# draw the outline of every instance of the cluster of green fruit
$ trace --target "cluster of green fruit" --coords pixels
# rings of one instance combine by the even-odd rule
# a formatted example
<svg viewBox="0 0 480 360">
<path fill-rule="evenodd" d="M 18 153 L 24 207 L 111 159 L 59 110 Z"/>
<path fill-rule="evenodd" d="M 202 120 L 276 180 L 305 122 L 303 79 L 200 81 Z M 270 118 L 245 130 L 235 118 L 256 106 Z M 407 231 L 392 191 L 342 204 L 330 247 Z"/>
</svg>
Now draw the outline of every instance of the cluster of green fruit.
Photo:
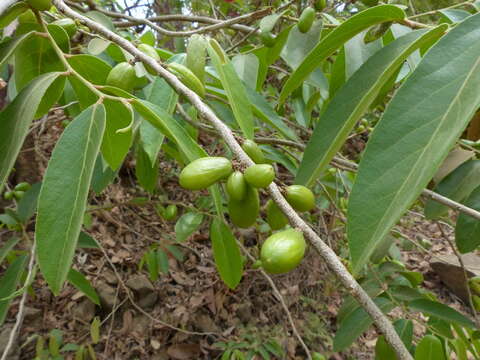
<svg viewBox="0 0 480 360">
<path fill-rule="evenodd" d="M 255 164 L 248 167 L 244 172 L 234 171 L 230 160 L 223 157 L 206 157 L 195 160 L 186 166 L 180 173 L 179 182 L 183 188 L 191 190 L 199 190 L 204 189 L 226 178 L 226 191 L 229 197 L 228 208 L 230 219 L 233 224 L 241 228 L 247 228 L 254 225 L 260 212 L 260 203 L 258 189 L 265 188 L 271 184 L 275 177 L 274 169 L 265 158 L 261 150 L 256 143 L 247 139 L 242 146 L 246 153 L 254 160 Z M 290 229 L 272 235 L 267 239 L 262 247 L 261 256 L 262 267 L 270 273 L 282 273 L 290 270 L 297 266 L 303 257 L 305 249 L 305 243 L 302 233 L 296 230 Z M 290 205 L 296 210 L 302 212 L 312 210 L 315 206 L 315 198 L 310 189 L 300 185 L 290 185 L 285 190 L 285 196 Z M 266 209 L 268 222 L 272 230 L 278 230 L 284 228 L 288 223 L 288 219 L 273 201 L 269 199 Z"/>
<path fill-rule="evenodd" d="M 23 197 L 25 192 L 29 190 L 31 187 L 30 183 L 25 182 L 21 182 L 15 186 L 13 190 L 4 192 L 4 199 L 7 200 L 11 200 L 14 198 L 17 200 L 19 200 Z"/>
</svg>

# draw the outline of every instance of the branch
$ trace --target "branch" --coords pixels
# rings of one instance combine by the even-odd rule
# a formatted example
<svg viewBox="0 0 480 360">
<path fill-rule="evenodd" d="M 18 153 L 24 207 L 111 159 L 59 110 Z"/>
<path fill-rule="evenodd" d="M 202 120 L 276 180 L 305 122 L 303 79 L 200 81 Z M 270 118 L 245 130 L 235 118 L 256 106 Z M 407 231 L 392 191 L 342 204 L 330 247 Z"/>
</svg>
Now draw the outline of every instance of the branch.
<svg viewBox="0 0 480 360">
<path fill-rule="evenodd" d="M 209 18 L 204 18 L 204 20 L 209 19 L 212 23 L 212 25 L 201 27 L 197 29 L 185 31 L 172 31 L 164 28 L 156 24 L 158 18 L 142 19 L 127 15 L 103 9 L 99 7 L 95 6 L 95 10 L 96 10 L 110 17 L 128 20 L 128 26 L 143 24 L 148 26 L 163 35 L 173 37 L 186 37 L 195 34 L 206 33 L 228 27 L 236 28 L 238 30 L 243 31 L 247 29 L 249 33 L 255 33 L 256 29 L 244 25 L 241 29 L 235 25 L 247 20 L 250 21 L 254 19 L 262 18 L 270 13 L 271 9 L 267 8 L 251 13 L 243 15 L 223 21 Z M 183 21 L 196 21 L 194 19 L 199 17 L 183 16 Z M 127 23 L 121 22 L 116 24 L 117 26 L 122 27 Z"/>
<path fill-rule="evenodd" d="M 367 312 L 401 360 L 412 360 L 413 358 L 405 346 L 387 317 L 378 307 L 347 270 L 333 250 L 326 245 L 321 239 L 302 219 L 285 200 L 276 184 L 272 183 L 268 188 L 271 197 L 288 218 L 293 227 L 299 228 L 351 294 Z M 63 0 L 52 0 L 58 9 L 67 16 L 78 20 L 107 39 L 115 43 L 146 64 L 150 66 L 180 94 L 187 98 L 194 107 L 198 110 L 199 114 L 209 121 L 217 131 L 235 155 L 244 165 L 249 166 L 254 164 L 238 143 L 229 127 L 223 123 L 198 95 L 187 87 L 171 73 L 161 66 L 152 58 L 139 51 L 132 43 L 92 20 L 81 15 L 66 6 Z"/>
</svg>

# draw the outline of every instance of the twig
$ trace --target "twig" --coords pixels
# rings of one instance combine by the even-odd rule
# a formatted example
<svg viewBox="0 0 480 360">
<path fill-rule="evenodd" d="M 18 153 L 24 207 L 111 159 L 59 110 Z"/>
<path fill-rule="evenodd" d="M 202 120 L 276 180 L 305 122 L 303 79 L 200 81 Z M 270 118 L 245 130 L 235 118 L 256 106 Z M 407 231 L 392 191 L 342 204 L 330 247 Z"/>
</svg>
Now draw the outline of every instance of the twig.
<svg viewBox="0 0 480 360">
<path fill-rule="evenodd" d="M 433 15 L 443 10 L 451 9 L 463 6 L 473 5 L 472 2 L 473 1 L 466 1 L 461 3 L 455 4 L 451 6 L 440 9 L 437 9 L 422 13 L 411 16 L 408 18 L 411 19 L 425 16 L 432 15 Z"/>
<path fill-rule="evenodd" d="M 348 271 L 336 254 L 302 219 L 293 209 L 285 199 L 276 184 L 272 182 L 267 189 L 273 200 L 287 217 L 293 227 L 300 229 L 347 289 L 370 316 L 387 341 L 393 348 L 398 357 L 402 360 L 412 360 L 413 358 L 405 346 L 387 317 Z M 239 144 L 228 126 L 218 118 L 212 110 L 203 101 L 198 95 L 187 87 L 174 75 L 164 68 L 152 58 L 139 51 L 132 43 L 92 20 L 81 15 L 66 6 L 63 0 L 52 0 L 59 10 L 67 16 L 76 19 L 87 26 L 92 30 L 99 33 L 109 40 L 115 43 L 141 61 L 150 66 L 180 94 L 186 97 L 193 106 L 198 110 L 199 114 L 209 121 L 213 125 L 225 142 L 241 163 L 248 167 L 254 164 Z"/>
<path fill-rule="evenodd" d="M 480 322 L 478 316 L 478 315 L 473 302 L 472 295 L 468 281 L 468 276 L 467 271 L 465 265 L 461 256 L 458 252 L 455 246 L 450 239 L 448 235 L 444 231 L 440 223 L 437 220 L 436 224 L 442 235 L 446 241 L 447 241 L 458 260 L 463 273 L 464 277 L 465 284 L 468 296 L 469 305 L 473 313 L 477 327 L 480 326 Z"/>
<path fill-rule="evenodd" d="M 312 359 L 310 351 L 305 343 L 302 338 L 295 325 L 293 318 L 283 297 L 278 289 L 275 284 L 273 280 L 264 270 L 260 268 L 259 270 L 270 285 L 274 293 L 281 304 L 287 316 L 289 322 L 292 328 L 293 333 L 297 338 L 304 350 L 307 355 L 307 358 L 310 360 Z M 238 245 L 239 245 L 246 256 L 253 262 L 257 261 L 256 260 L 243 245 L 240 241 L 237 240 Z"/>
<path fill-rule="evenodd" d="M 0 360 L 7 360 L 8 355 L 14 343 L 16 335 L 20 328 L 23 322 L 24 316 L 25 304 L 28 294 L 27 288 L 25 288 L 20 301 L 19 306 L 18 312 L 16 317 L 16 321 L 9 335 L 9 338 L 7 344 L 4 349 L 3 354 Z M 35 263 L 35 243 L 33 243 L 31 248 L 28 268 L 28 272 L 27 277 L 24 284 L 28 284 L 31 280 Z"/>
<path fill-rule="evenodd" d="M 115 12 L 105 10 L 96 6 L 96 10 L 104 14 L 114 18 L 119 18 L 127 20 L 131 23 L 138 25 L 141 24 L 147 25 L 162 35 L 174 37 L 185 37 L 197 34 L 209 32 L 229 27 L 246 20 L 251 20 L 257 18 L 261 18 L 271 12 L 269 8 L 260 10 L 252 13 L 242 15 L 237 17 L 222 21 L 217 20 L 214 24 L 198 28 L 198 29 L 183 31 L 172 31 L 164 28 L 158 25 L 153 21 L 149 19 L 141 19 L 131 16 Z"/>
</svg>

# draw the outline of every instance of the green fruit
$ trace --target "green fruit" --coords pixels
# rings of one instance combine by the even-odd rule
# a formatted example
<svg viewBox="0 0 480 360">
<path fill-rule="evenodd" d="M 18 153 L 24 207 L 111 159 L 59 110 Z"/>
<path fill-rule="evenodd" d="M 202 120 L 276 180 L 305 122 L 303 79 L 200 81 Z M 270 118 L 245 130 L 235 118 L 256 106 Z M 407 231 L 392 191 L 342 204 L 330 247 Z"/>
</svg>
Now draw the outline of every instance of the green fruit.
<svg viewBox="0 0 480 360">
<path fill-rule="evenodd" d="M 315 206 L 315 199 L 314 195 L 311 190 L 301 185 L 292 185 L 287 187 L 286 192 L 286 199 L 292 207 L 296 210 L 301 212 L 308 211 L 312 210 Z"/>
<path fill-rule="evenodd" d="M 14 189 L 18 191 L 28 191 L 31 187 L 31 185 L 27 182 L 21 182 L 16 185 Z"/>
<path fill-rule="evenodd" d="M 471 278 L 470 278 L 468 282 L 470 288 L 475 294 L 480 295 L 480 276 L 476 276 Z"/>
<path fill-rule="evenodd" d="M 259 188 L 264 188 L 268 186 L 272 182 L 275 177 L 275 172 L 272 166 L 267 164 L 256 164 L 247 168 L 244 174 L 245 179 L 248 183 L 254 187 Z"/>
<path fill-rule="evenodd" d="M 258 193 L 257 189 L 250 186 L 247 186 L 246 194 L 243 200 L 238 201 L 231 199 L 228 204 L 228 209 L 231 221 L 235 225 L 241 228 L 247 228 L 255 224 L 257 218 L 259 213 L 260 206 Z"/>
<path fill-rule="evenodd" d="M 173 220 L 177 217 L 178 211 L 177 206 L 173 204 L 169 204 L 171 205 L 168 205 L 163 214 L 163 216 L 165 219 L 166 220 Z"/>
<path fill-rule="evenodd" d="M 121 62 L 114 67 L 109 73 L 106 81 L 106 85 L 113 86 L 122 89 L 126 91 L 131 91 L 135 85 L 136 79 L 136 75 L 135 70 L 133 66 L 127 62 Z"/>
<path fill-rule="evenodd" d="M 254 142 L 254 141 L 246 139 L 242 145 L 242 148 L 253 161 L 258 164 L 266 163 L 266 159 L 262 151 L 258 145 Z"/>
<path fill-rule="evenodd" d="M 48 10 L 52 7 L 52 3 L 51 0 L 27 0 L 27 3 L 33 8 L 40 11 L 44 11 Z"/>
<path fill-rule="evenodd" d="M 69 36 L 70 37 L 74 36 L 77 30 L 77 26 L 74 20 L 73 20 L 69 18 L 63 18 L 52 22 L 52 24 L 60 26 L 66 31 Z"/>
<path fill-rule="evenodd" d="M 180 185 L 186 189 L 193 190 L 197 190 L 204 189 L 212 185 L 218 181 L 230 175 L 233 171 L 231 162 L 227 158 L 221 157 L 203 157 L 205 158 L 200 158 L 193 161 L 184 168 L 181 172 L 179 178 Z"/>
<path fill-rule="evenodd" d="M 19 14 L 18 20 L 20 24 L 31 23 L 36 23 L 37 21 L 36 17 L 32 10 L 29 9 L 20 15 Z"/>
<path fill-rule="evenodd" d="M 244 175 L 239 171 L 234 171 L 229 177 L 227 181 L 226 188 L 228 194 L 230 198 L 234 200 L 239 201 L 243 200 L 246 194 L 247 190 L 247 183 L 245 182 Z"/>
<path fill-rule="evenodd" d="M 19 191 L 15 190 L 14 192 L 13 190 L 13 196 L 18 200 L 20 200 L 24 195 L 24 191 Z"/>
<path fill-rule="evenodd" d="M 325 0 L 317 0 L 316 2 L 315 0 L 314 6 L 316 10 L 321 12 L 322 11 L 326 8 L 327 4 L 327 1 Z"/>
<path fill-rule="evenodd" d="M 304 256 L 306 245 L 303 235 L 303 233 L 294 229 L 288 229 L 271 235 L 263 244 L 261 250 L 261 256 L 262 266 L 268 273 L 276 274 L 285 273 L 292 270 L 299 265 Z"/>
<path fill-rule="evenodd" d="M 14 192 L 12 191 L 8 191 L 3 194 L 5 195 L 3 195 L 5 200 L 12 200 L 14 196 Z"/>
<path fill-rule="evenodd" d="M 260 34 L 260 38 L 263 44 L 267 47 L 272 47 L 274 46 L 276 42 L 275 37 L 271 32 L 261 32 Z"/>
<path fill-rule="evenodd" d="M 195 92 L 203 98 L 205 95 L 205 88 L 202 82 L 198 78 L 190 69 L 185 66 L 181 64 L 175 63 L 171 63 L 167 65 L 169 70 L 173 73 L 189 88 Z"/>
<path fill-rule="evenodd" d="M 270 199 L 268 199 L 266 210 L 267 222 L 272 230 L 278 230 L 283 228 L 288 224 L 288 220 L 287 218 L 275 203 Z"/>
<path fill-rule="evenodd" d="M 303 11 L 299 19 L 298 24 L 297 26 L 300 32 L 305 33 L 309 31 L 315 19 L 315 11 L 312 7 L 308 7 L 303 10 Z"/>
<path fill-rule="evenodd" d="M 151 57 L 156 61 L 160 61 L 160 57 L 155 49 L 151 46 L 147 44 L 146 44 L 141 43 L 138 47 L 139 50 L 143 53 Z M 150 65 L 146 64 L 144 64 L 146 70 L 152 75 L 157 75 L 157 73 Z"/>
</svg>

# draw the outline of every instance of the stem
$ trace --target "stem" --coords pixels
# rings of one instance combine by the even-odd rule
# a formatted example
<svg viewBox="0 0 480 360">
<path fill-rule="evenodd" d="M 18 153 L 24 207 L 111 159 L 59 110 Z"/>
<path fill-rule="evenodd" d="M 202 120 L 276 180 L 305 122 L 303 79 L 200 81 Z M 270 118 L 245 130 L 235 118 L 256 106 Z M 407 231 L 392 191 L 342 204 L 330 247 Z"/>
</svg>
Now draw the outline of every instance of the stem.
<svg viewBox="0 0 480 360">
<path fill-rule="evenodd" d="M 268 188 L 271 197 L 289 219 L 292 226 L 300 229 L 347 289 L 371 317 L 401 360 L 409 360 L 413 359 L 389 320 L 357 282 L 344 266 L 333 250 L 326 245 L 321 239 L 301 218 L 285 200 L 276 184 L 272 183 Z M 238 159 L 246 166 L 250 166 L 254 163 L 243 150 L 231 131 L 202 100 L 198 95 L 187 87 L 171 73 L 166 70 L 152 58 L 142 53 L 127 40 L 117 35 L 96 22 L 77 13 L 67 6 L 63 0 L 53 0 L 54 4 L 60 11 L 68 16 L 78 20 L 93 30 L 99 33 L 115 43 L 155 70 L 164 79 L 180 94 L 186 97 L 199 113 L 211 123 Z"/>
<path fill-rule="evenodd" d="M 444 10 L 456 8 L 469 5 L 471 6 L 472 5 L 472 1 L 464 1 L 464 2 L 452 5 L 452 6 L 447 7 L 440 9 L 433 10 L 419 14 L 414 15 L 409 17 L 409 19 L 412 19 L 425 16 L 432 15 L 433 15 L 442 10 Z"/>
</svg>

